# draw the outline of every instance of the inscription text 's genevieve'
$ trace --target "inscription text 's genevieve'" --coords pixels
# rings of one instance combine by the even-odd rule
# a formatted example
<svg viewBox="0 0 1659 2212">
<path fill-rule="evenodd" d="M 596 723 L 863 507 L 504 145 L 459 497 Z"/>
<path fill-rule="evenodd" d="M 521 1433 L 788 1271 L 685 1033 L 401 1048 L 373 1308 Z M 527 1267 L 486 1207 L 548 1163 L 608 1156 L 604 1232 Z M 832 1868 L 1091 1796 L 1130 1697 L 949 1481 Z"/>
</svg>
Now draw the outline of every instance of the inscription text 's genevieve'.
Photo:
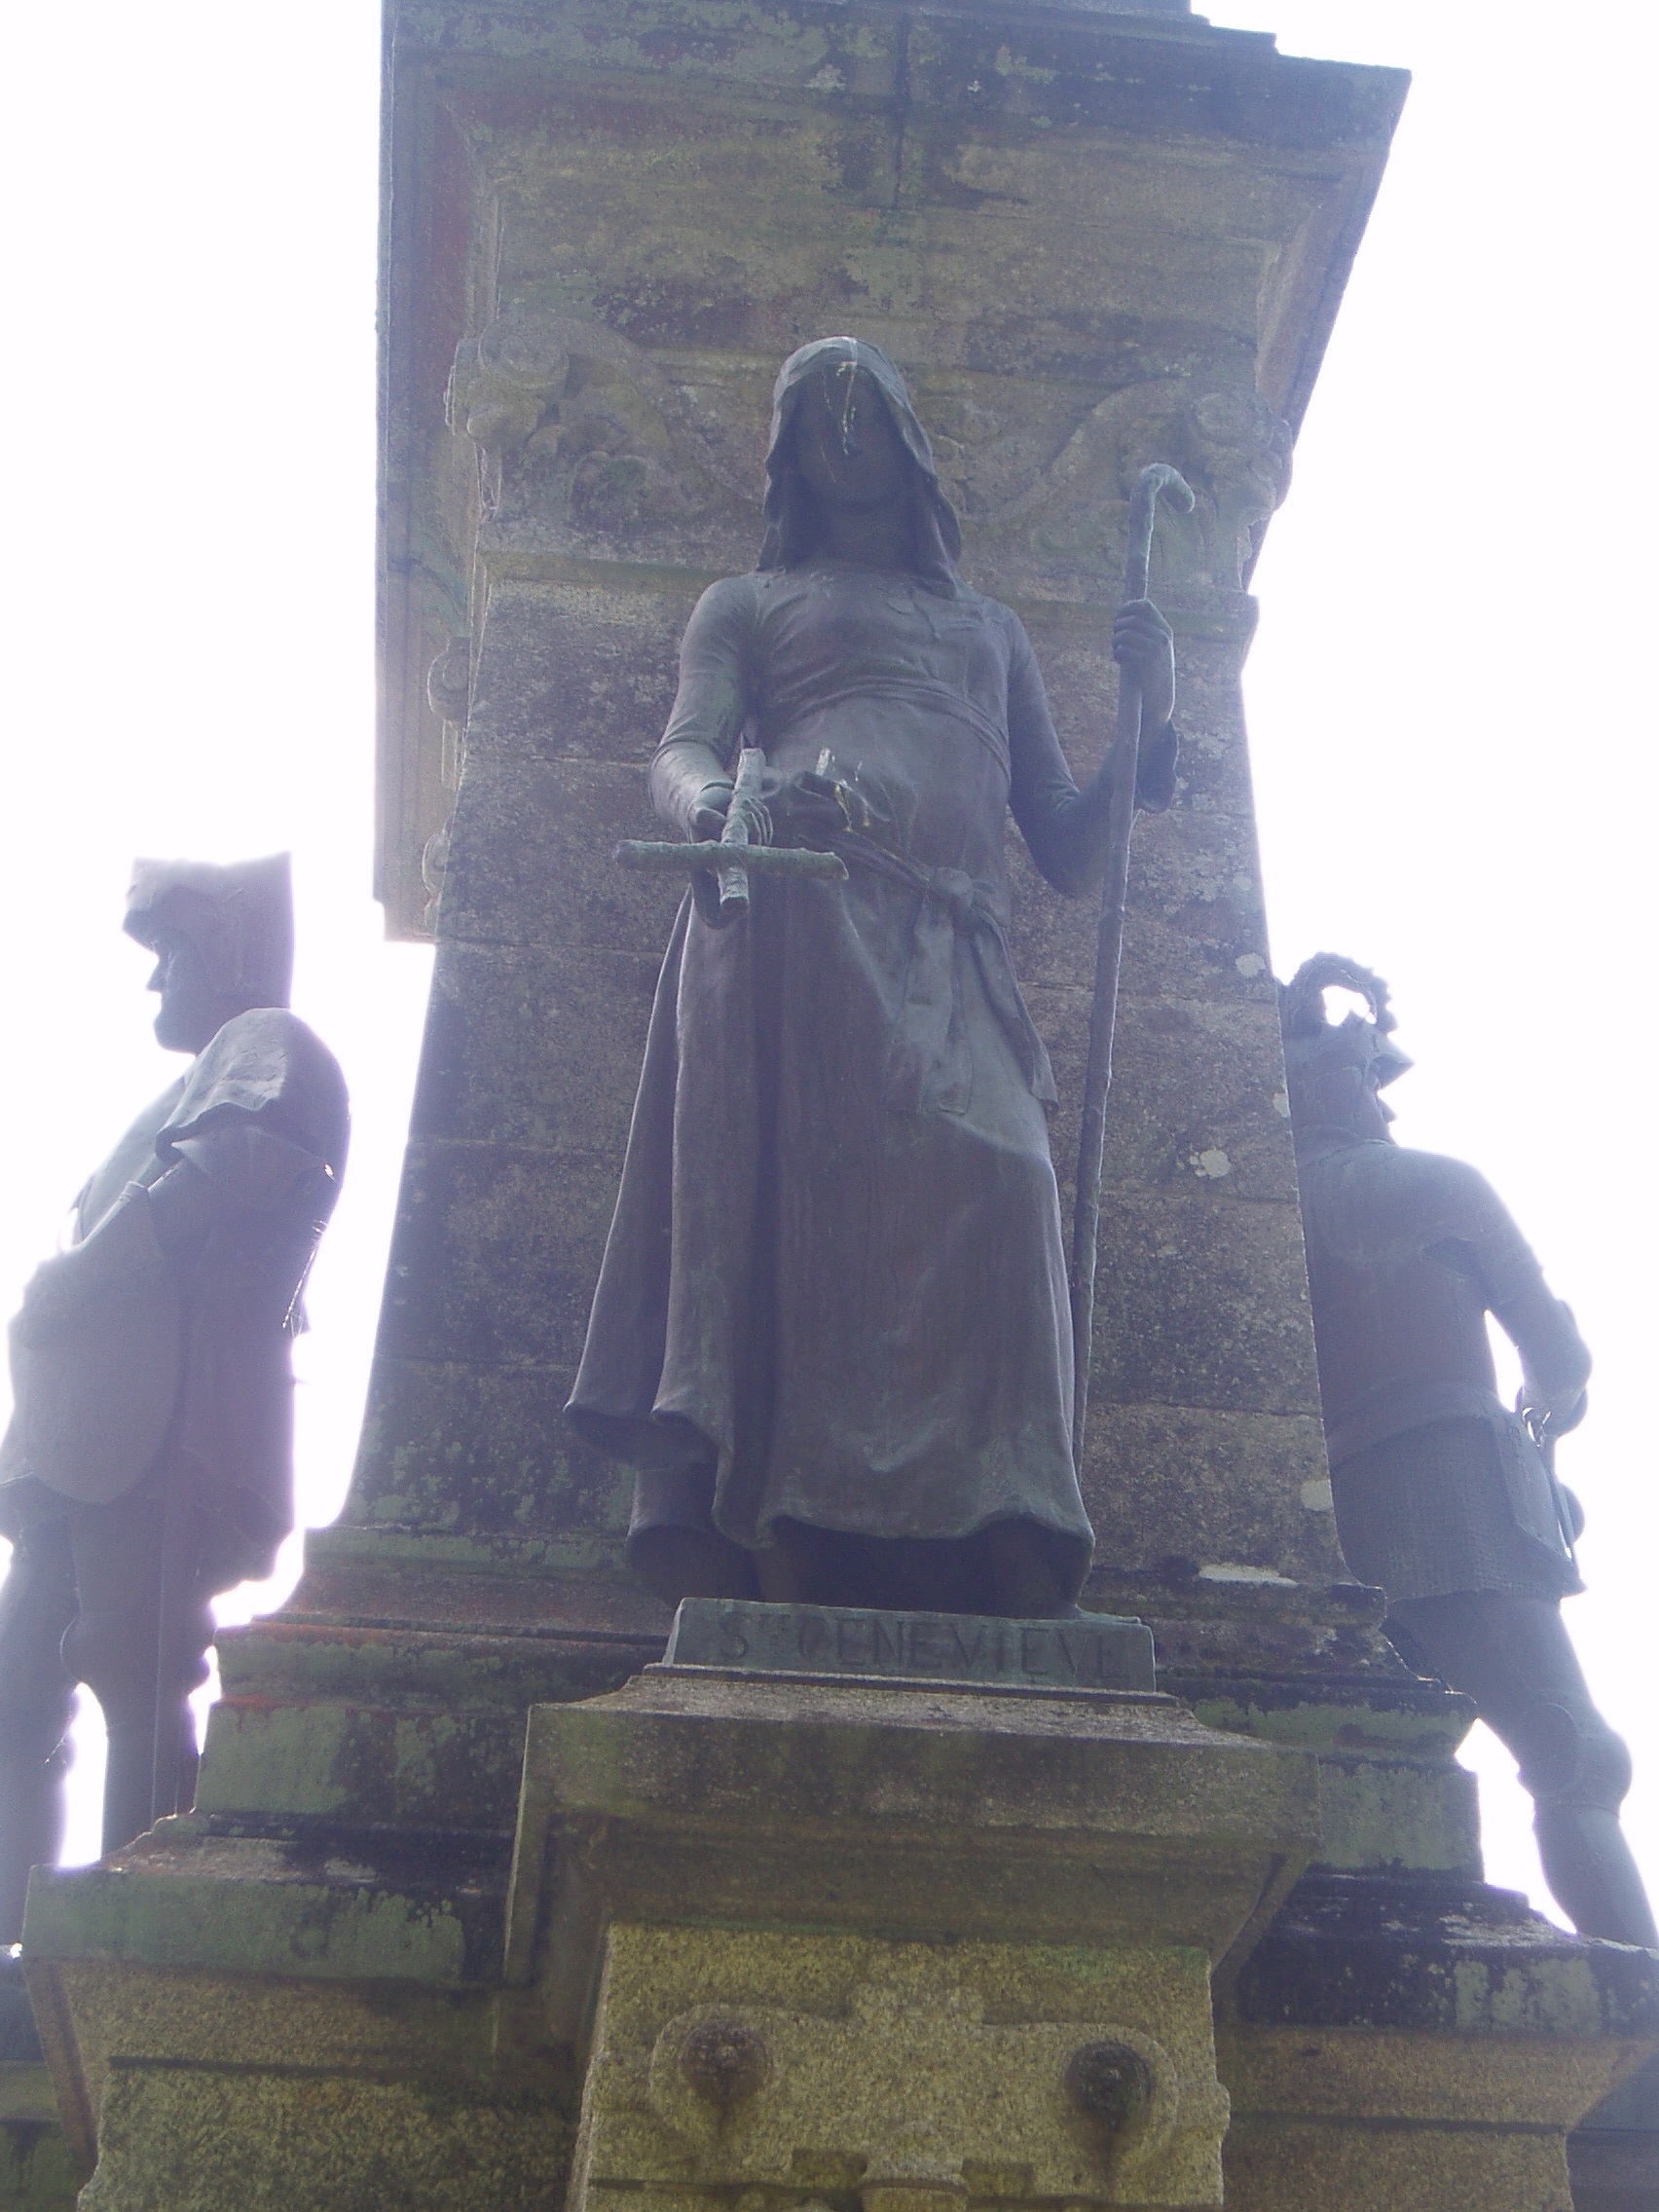
<svg viewBox="0 0 1659 2212">
<path fill-rule="evenodd" d="M 1061 1683 L 1101 1682 L 1108 1675 L 1102 1635 L 1084 1627 L 881 1614 L 793 1613 L 787 1625 L 788 1646 L 776 1633 L 759 1638 L 763 1648 L 756 1649 L 756 1631 L 763 1625 L 738 1606 L 719 1614 L 719 1658 L 726 1663 L 757 1662 L 763 1665 L 931 1674 L 957 1678 L 1012 1678 Z"/>
</svg>

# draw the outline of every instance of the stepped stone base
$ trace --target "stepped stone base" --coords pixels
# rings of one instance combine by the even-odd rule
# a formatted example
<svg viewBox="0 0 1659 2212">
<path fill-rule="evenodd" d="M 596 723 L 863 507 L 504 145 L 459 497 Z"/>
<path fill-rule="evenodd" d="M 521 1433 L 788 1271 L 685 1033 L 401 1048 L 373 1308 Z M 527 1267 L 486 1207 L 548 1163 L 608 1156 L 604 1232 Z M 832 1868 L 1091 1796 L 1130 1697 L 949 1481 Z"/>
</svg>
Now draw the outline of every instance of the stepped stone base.
<svg viewBox="0 0 1659 2212">
<path fill-rule="evenodd" d="M 1567 1936 L 1513 1893 L 1443 1880 L 1313 1875 L 1305 1879 L 1243 1970 L 1219 2031 L 1221 2072 L 1235 2102 L 1226 2154 L 1229 2212 L 1590 2212 L 1568 2186 L 1567 2136 L 1585 2112 L 1641 2060 L 1659 2024 L 1659 1960 L 1644 1951 Z"/>
<path fill-rule="evenodd" d="M 819 1681 L 662 1666 L 607 1698 L 532 1713 L 509 1923 L 508 1973 L 533 1987 L 554 2033 L 585 2053 L 585 2085 L 571 2209 L 715 2206 L 741 2189 L 803 2207 L 827 2191 L 854 2193 L 863 2212 L 918 2212 L 989 2196 L 1008 2206 L 1053 2202 L 1219 2208 L 1228 2100 L 1215 2076 L 1209 1968 L 1253 1936 L 1304 1863 L 1317 1837 L 1315 1761 L 1208 1730 L 1158 1693 L 1009 1694 L 995 1686 L 891 1680 Z M 1077 2084 L 1102 2050 L 1140 2074 L 1141 2105 L 1113 2126 Z M 698 2073 L 698 2037 L 747 2056 L 733 2082 Z"/>
</svg>

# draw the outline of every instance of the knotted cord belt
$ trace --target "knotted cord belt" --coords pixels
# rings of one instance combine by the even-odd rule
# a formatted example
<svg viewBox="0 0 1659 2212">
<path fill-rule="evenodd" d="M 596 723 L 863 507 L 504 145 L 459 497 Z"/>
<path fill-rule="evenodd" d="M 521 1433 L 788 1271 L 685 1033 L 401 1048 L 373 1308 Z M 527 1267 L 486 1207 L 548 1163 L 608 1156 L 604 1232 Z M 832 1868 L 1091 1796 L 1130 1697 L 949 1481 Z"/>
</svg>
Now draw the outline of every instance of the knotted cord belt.
<svg viewBox="0 0 1659 2212">
<path fill-rule="evenodd" d="M 920 895 L 902 1004 L 890 1046 L 884 1088 L 885 1102 L 900 1112 L 966 1112 L 972 1092 L 972 1058 L 959 1015 L 955 977 L 955 946 L 959 936 L 970 945 L 986 996 L 1031 1092 L 1047 1107 L 1058 1102 L 1049 1054 L 1017 988 L 1003 915 L 994 891 L 954 866 L 928 867 L 850 830 L 834 837 L 833 848 L 849 864 Z"/>
</svg>

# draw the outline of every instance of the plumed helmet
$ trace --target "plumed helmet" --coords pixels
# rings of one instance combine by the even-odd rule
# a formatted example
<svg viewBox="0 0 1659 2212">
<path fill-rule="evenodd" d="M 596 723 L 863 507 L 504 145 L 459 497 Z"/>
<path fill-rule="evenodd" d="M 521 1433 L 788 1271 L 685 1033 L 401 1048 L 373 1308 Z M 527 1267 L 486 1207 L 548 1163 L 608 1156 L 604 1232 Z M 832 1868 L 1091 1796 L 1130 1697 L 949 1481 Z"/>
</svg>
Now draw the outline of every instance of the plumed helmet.
<svg viewBox="0 0 1659 2212">
<path fill-rule="evenodd" d="M 279 854 L 223 866 L 183 861 L 136 860 L 123 928 L 141 943 L 154 947 L 162 931 L 176 932 L 193 945 L 218 991 L 244 998 L 250 1007 L 287 1007 L 290 998 L 294 939 L 290 856 Z"/>
<path fill-rule="evenodd" d="M 1390 1038 L 1397 1021 L 1389 1008 L 1388 986 L 1381 977 L 1346 956 L 1320 952 L 1305 962 L 1288 983 L 1280 986 L 1280 1019 L 1294 1112 L 1298 1088 L 1308 1077 L 1340 1064 L 1352 1065 L 1379 1089 L 1393 1082 L 1414 1064 Z M 1351 1012 L 1339 1023 L 1328 1019 L 1323 993 L 1334 985 L 1361 994 L 1370 1009 L 1370 1019 Z"/>
<path fill-rule="evenodd" d="M 962 541 L 957 516 L 941 487 L 932 445 L 900 370 L 879 347 L 849 335 L 813 340 L 787 358 L 776 380 L 766 465 L 765 535 L 756 566 L 761 571 L 790 569 L 808 557 L 814 548 L 817 525 L 816 506 L 795 464 L 793 432 L 795 413 L 806 387 L 826 365 L 867 375 L 877 388 L 915 470 L 915 572 L 932 590 L 950 598 L 965 590 L 956 567 Z"/>
</svg>

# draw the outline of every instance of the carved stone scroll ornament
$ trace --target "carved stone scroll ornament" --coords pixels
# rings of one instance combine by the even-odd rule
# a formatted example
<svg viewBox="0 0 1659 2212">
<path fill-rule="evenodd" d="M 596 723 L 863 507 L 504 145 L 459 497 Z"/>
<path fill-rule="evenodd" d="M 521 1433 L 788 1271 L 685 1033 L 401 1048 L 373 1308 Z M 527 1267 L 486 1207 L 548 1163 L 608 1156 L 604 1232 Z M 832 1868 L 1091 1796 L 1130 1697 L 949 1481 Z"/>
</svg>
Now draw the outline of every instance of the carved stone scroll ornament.
<svg viewBox="0 0 1659 2212">
<path fill-rule="evenodd" d="M 1182 380 L 1162 380 L 1124 388 L 1091 409 L 1046 458 L 1032 451 L 1033 427 L 1029 414 L 1004 427 L 995 413 L 953 394 L 944 404 L 957 434 L 938 440 L 942 476 L 970 521 L 972 543 L 991 557 L 1096 571 L 1126 529 L 1128 498 L 1143 467 L 1158 461 L 1176 465 L 1198 494 L 1192 518 L 1169 518 L 1166 576 L 1178 584 L 1237 591 L 1248 575 L 1264 525 L 1285 496 L 1290 479 L 1292 432 L 1250 388 L 1205 391 Z"/>
<path fill-rule="evenodd" d="M 1128 496 L 1142 468 L 1156 460 L 1176 464 L 1198 493 L 1196 513 L 1169 532 L 1169 574 L 1174 581 L 1236 592 L 1247 576 L 1263 527 L 1288 489 L 1292 443 L 1290 428 L 1248 387 L 1207 390 L 1185 379 L 1129 386 L 1070 421 L 1022 386 L 1017 404 L 999 412 L 997 386 L 922 387 L 919 409 L 936 437 L 941 478 L 964 516 L 971 552 L 994 569 L 1006 563 L 1097 572 L 1126 525 Z M 459 351 L 449 389 L 449 420 L 479 447 L 485 508 L 497 521 L 531 515 L 608 536 L 758 513 L 759 474 L 698 403 L 636 346 L 600 323 L 525 305 L 508 308 Z"/>
<path fill-rule="evenodd" d="M 683 393 L 638 348 L 601 323 L 519 305 L 504 312 L 459 350 L 447 396 L 450 425 L 469 436 L 480 449 L 485 507 L 498 521 L 533 511 L 544 520 L 566 519 L 591 530 L 609 534 L 693 521 L 735 504 L 758 514 L 758 486 L 738 469 Z"/>
</svg>

